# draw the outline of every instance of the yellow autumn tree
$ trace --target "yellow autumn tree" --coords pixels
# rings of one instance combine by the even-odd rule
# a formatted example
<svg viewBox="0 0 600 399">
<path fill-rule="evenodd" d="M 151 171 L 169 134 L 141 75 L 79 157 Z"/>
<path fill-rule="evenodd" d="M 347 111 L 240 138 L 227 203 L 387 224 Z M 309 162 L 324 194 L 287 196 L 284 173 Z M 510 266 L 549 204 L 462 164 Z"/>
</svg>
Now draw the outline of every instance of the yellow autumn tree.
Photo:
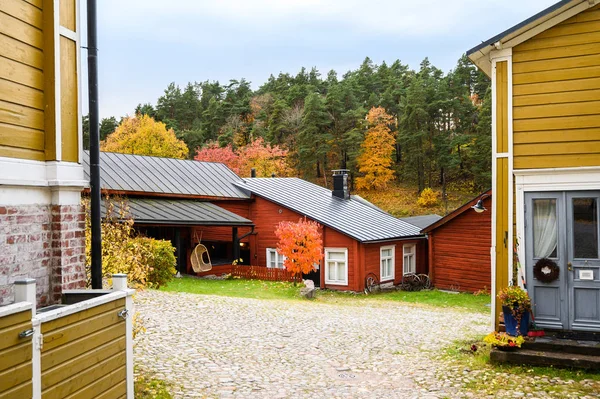
<svg viewBox="0 0 600 399">
<path fill-rule="evenodd" d="M 106 139 L 99 144 L 102 151 L 130 154 L 144 155 L 183 159 L 187 157 L 189 152 L 186 144 L 182 141 L 177 139 L 173 129 L 167 129 L 164 123 L 156 121 L 148 115 L 137 115 L 134 117 L 129 117 L 125 118 L 112 134 L 108 135 Z"/>
<path fill-rule="evenodd" d="M 369 190 L 386 188 L 388 183 L 394 179 L 394 172 L 392 168 L 394 147 L 396 139 L 394 131 L 390 128 L 395 126 L 393 117 L 386 113 L 384 107 L 373 107 L 369 112 L 367 116 L 367 120 L 369 128 L 365 134 L 365 138 L 361 146 L 361 152 L 357 160 L 358 170 L 362 176 L 356 178 L 356 185 L 358 189 L 364 189 Z"/>
</svg>

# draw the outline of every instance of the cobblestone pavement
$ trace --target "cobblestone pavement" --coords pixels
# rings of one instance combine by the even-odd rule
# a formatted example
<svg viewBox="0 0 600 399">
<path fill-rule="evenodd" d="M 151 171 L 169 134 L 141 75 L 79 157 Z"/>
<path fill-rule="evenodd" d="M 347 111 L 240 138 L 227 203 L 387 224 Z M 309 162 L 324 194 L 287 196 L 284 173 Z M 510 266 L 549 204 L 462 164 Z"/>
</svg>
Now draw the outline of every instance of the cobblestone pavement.
<svg viewBox="0 0 600 399">
<path fill-rule="evenodd" d="M 138 367 L 156 373 L 157 377 L 172 383 L 174 396 L 180 398 L 437 398 L 464 396 L 447 379 L 438 380 L 439 365 L 431 357 L 432 353 L 458 339 L 487 332 L 488 319 L 485 315 L 452 311 L 384 301 L 355 304 L 327 304 L 304 301 L 278 301 L 168 293 L 149 290 L 136 295 L 136 305 L 147 331 L 136 338 L 135 357 Z"/>
</svg>

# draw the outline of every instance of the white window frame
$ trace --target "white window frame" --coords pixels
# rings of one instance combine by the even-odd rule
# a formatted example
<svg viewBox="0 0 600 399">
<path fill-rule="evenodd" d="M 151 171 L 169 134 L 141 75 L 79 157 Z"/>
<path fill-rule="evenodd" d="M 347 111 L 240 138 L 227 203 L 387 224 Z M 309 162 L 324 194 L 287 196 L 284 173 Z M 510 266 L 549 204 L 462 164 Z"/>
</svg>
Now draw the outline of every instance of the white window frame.
<svg viewBox="0 0 600 399">
<path fill-rule="evenodd" d="M 403 244 L 403 274 L 416 273 L 416 244 Z M 412 249 L 408 255 L 411 255 L 408 266 L 406 261 L 407 259 L 407 247 Z"/>
<path fill-rule="evenodd" d="M 393 281 L 395 278 L 395 245 L 390 245 L 388 246 L 384 246 L 380 247 L 380 282 Z M 391 275 L 385 275 L 384 270 L 385 270 L 384 265 L 384 261 L 388 261 L 386 260 L 391 260 Z M 384 256 L 382 252 L 387 250 L 391 250 L 391 256 Z"/>
<path fill-rule="evenodd" d="M 325 248 L 325 256 L 324 260 L 325 268 L 325 284 L 348 286 L 348 271 L 349 267 L 348 262 L 348 248 Z M 335 253 L 339 253 L 343 252 L 344 254 L 345 271 L 342 279 L 333 280 L 329 279 L 329 263 L 328 259 L 329 253 Z"/>
<path fill-rule="evenodd" d="M 266 264 L 267 268 L 286 269 L 282 262 L 285 262 L 286 256 L 282 255 L 277 252 L 276 248 L 266 248 Z M 273 252 L 275 255 L 275 265 L 277 266 L 271 266 L 270 261 L 270 256 Z M 278 266 L 281 259 L 281 267 Z"/>
</svg>

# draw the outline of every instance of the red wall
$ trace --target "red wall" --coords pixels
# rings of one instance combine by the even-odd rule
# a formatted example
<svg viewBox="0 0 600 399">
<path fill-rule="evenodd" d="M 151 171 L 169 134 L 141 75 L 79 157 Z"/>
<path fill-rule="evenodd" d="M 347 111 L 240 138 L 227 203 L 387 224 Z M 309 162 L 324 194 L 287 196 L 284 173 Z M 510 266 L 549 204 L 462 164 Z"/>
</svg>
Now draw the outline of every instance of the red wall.
<svg viewBox="0 0 600 399">
<path fill-rule="evenodd" d="M 417 239 L 415 240 L 399 240 L 390 242 L 373 244 L 363 244 L 365 251 L 365 272 L 363 279 L 370 273 L 375 274 L 381 283 L 391 282 L 391 280 L 381 281 L 380 262 L 380 248 L 388 246 L 395 245 L 395 263 L 394 284 L 397 285 L 401 283 L 403 271 L 403 248 L 404 244 L 416 244 L 416 273 L 428 274 L 428 268 L 427 241 L 424 239 Z M 363 285 L 362 289 L 364 289 L 364 280 Z"/>
<path fill-rule="evenodd" d="M 430 262 L 432 267 L 433 283 L 436 288 L 472 292 L 485 289 L 490 290 L 491 284 L 491 260 L 490 256 L 491 240 L 491 198 L 484 200 L 484 206 L 489 210 L 479 214 L 469 208 L 458 216 L 430 232 L 431 257 Z"/>
</svg>

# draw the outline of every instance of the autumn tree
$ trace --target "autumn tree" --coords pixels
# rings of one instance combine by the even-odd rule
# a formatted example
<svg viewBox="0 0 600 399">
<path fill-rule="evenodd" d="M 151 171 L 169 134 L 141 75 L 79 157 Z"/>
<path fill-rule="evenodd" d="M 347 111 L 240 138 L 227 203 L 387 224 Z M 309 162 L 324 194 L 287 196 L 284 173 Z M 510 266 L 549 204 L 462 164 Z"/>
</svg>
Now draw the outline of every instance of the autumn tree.
<svg viewBox="0 0 600 399">
<path fill-rule="evenodd" d="M 266 144 L 262 138 L 258 138 L 246 146 L 242 147 L 237 150 L 239 157 L 239 175 L 243 177 L 249 177 L 253 167 L 255 169 L 258 177 L 269 177 L 274 174 L 280 177 L 288 177 L 294 175 L 294 170 L 288 165 L 287 160 L 288 151 L 276 145 Z"/>
<path fill-rule="evenodd" d="M 221 148 L 217 142 L 210 142 L 202 148 L 197 149 L 196 155 L 193 160 L 207 162 L 216 162 L 223 163 L 237 174 L 240 174 L 239 163 L 239 155 L 233 151 L 232 146 L 228 145 Z"/>
<path fill-rule="evenodd" d="M 134 117 L 124 118 L 119 126 L 105 140 L 101 142 L 101 150 L 109 152 L 176 158 L 182 159 L 187 157 L 188 149 L 184 142 L 177 139 L 173 129 L 168 130 L 163 122 L 157 122 L 152 118 L 147 115 L 139 115 Z"/>
<path fill-rule="evenodd" d="M 394 151 L 396 139 L 395 134 L 389 127 L 395 125 L 393 117 L 387 114 L 385 110 L 381 107 L 373 107 L 369 112 L 367 116 L 367 121 L 369 125 L 369 129 L 366 133 L 364 142 L 361 145 L 361 152 L 357 160 L 359 172 L 363 175 L 356 179 L 356 185 L 358 189 L 381 189 L 386 188 L 388 183 L 394 179 L 394 173 L 392 166 L 393 159 L 392 156 Z"/>
<path fill-rule="evenodd" d="M 284 264 L 284 268 L 295 275 L 295 280 L 303 274 L 307 274 L 315 270 L 315 265 L 319 263 L 322 257 L 322 239 L 320 231 L 320 225 L 316 222 L 305 219 L 300 219 L 297 223 L 287 221 L 283 221 L 279 223 L 275 231 L 276 236 L 278 239 L 277 252 L 285 257 Z"/>
</svg>

